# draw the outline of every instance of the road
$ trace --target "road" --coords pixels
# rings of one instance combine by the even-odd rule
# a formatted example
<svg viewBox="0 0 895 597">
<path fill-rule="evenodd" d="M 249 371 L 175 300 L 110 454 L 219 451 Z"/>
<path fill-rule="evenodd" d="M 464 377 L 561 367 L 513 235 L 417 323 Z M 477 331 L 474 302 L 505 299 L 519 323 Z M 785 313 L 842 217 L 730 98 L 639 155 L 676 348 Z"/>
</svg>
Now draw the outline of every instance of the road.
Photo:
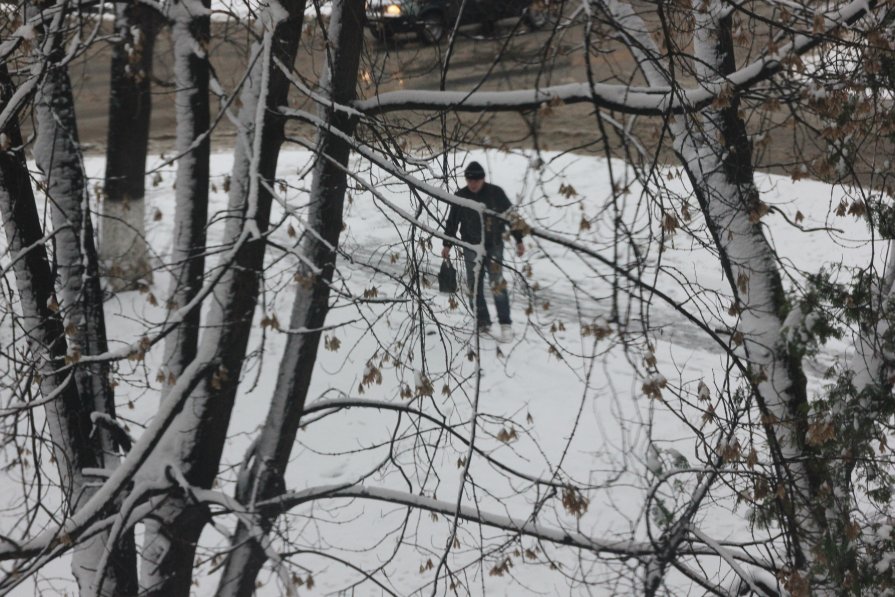
<svg viewBox="0 0 895 597">
<path fill-rule="evenodd" d="M 474 26 L 459 30 L 443 84 L 450 90 L 490 89 L 505 90 L 587 81 L 583 29 L 580 23 L 558 34 L 550 27 L 532 33 L 514 19 L 499 22 L 492 36 L 482 36 Z M 442 135 L 442 123 L 435 113 L 394 113 L 382 118 L 400 145 L 439 151 L 445 148 L 446 138 L 455 146 L 526 147 L 605 155 L 606 148 L 591 105 L 577 104 L 522 115 L 513 113 L 445 115 L 443 124 L 448 135 Z M 426 46 L 412 36 L 402 36 L 385 46 L 367 34 L 359 90 L 362 97 L 399 89 L 439 89 L 448 45 Z M 101 43 L 94 46 L 71 66 L 81 138 L 87 152 L 102 153 L 105 147 L 109 80 L 109 45 Z M 762 127 L 764 141 L 756 146 L 754 158 L 758 169 L 787 174 L 824 152 L 826 143 L 809 130 L 794 127 L 788 109 L 771 112 L 761 111 L 748 117 L 750 128 Z M 163 152 L 173 148 L 175 131 L 171 47 L 169 33 L 163 31 L 156 46 L 151 151 Z M 215 22 L 209 53 L 213 67 L 224 88 L 233 90 L 246 66 L 249 38 L 243 27 L 233 22 Z M 609 48 L 593 58 L 594 79 L 600 82 L 642 84 L 627 51 L 601 38 L 601 49 Z M 296 63 L 297 74 L 313 87 L 325 63 L 321 34 L 305 33 Z M 660 140 L 661 119 L 642 117 L 626 121 L 647 150 L 652 152 Z M 232 147 L 234 128 L 223 118 L 214 132 L 213 143 L 217 151 Z M 608 130 L 610 153 L 621 158 L 626 155 L 618 136 Z M 665 138 L 658 155 L 661 162 L 676 163 Z M 289 104 L 308 107 L 307 100 L 294 91 Z M 361 126 L 358 134 L 370 137 L 374 132 Z M 307 136 L 314 131 L 290 125 Z M 860 178 L 867 178 L 858 163 Z"/>
<path fill-rule="evenodd" d="M 581 27 L 576 27 L 557 37 L 550 28 L 532 33 L 512 19 L 499 22 L 493 36 L 482 37 L 475 27 L 463 27 L 457 36 L 446 77 L 446 88 L 464 91 L 480 84 L 483 89 L 505 90 L 586 80 L 583 61 L 576 49 L 582 42 Z M 366 98 L 378 92 L 402 89 L 438 89 L 441 81 L 441 64 L 448 46 L 445 42 L 440 47 L 426 46 L 412 36 L 400 36 L 387 45 L 377 42 L 368 33 L 362 63 L 360 94 Z M 103 152 L 106 144 L 109 77 L 109 44 L 97 44 L 71 65 L 80 137 L 87 152 Z M 172 59 L 170 37 L 166 30 L 156 44 L 151 145 L 153 151 L 164 151 L 173 147 L 175 132 Z M 570 106 L 539 117 L 545 118 L 538 142 L 547 149 L 571 149 L 595 141 L 596 124 L 588 106 Z M 532 146 L 529 124 L 518 114 L 499 114 L 484 118 L 467 115 L 448 118 L 448 128 L 455 129 L 460 122 L 473 130 L 465 132 L 463 141 L 469 144 L 488 143 L 493 145 Z M 209 53 L 214 70 L 226 89 L 233 89 L 247 64 L 248 36 L 235 23 L 214 23 L 215 30 Z M 324 61 L 319 35 L 310 39 L 306 33 L 296 63 L 297 73 L 312 84 L 320 74 Z M 233 126 L 223 118 L 215 132 L 214 142 L 218 149 L 232 146 Z M 432 115 L 390 116 L 397 126 L 407 124 L 411 129 Z M 432 138 L 425 134 L 406 141 L 421 144 L 432 143 Z M 441 124 L 431 123 L 423 130 L 437 134 Z M 293 105 L 302 105 L 302 98 L 295 92 L 289 101 Z M 592 125 L 582 127 L 583 117 Z M 603 77 L 615 76 L 609 71 Z"/>
</svg>

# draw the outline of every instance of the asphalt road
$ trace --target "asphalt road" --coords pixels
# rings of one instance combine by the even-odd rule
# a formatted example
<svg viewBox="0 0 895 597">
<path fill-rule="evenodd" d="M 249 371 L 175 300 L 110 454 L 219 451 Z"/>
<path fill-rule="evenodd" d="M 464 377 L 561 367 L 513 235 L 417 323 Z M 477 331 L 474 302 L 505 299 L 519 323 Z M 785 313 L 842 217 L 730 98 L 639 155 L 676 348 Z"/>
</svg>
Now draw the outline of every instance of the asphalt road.
<svg viewBox="0 0 895 597">
<path fill-rule="evenodd" d="M 443 85 L 449 90 L 505 90 L 587 81 L 583 28 L 579 23 L 558 33 L 551 27 L 532 32 L 513 18 L 499 22 L 492 35 L 485 36 L 473 25 L 459 30 L 448 61 L 448 43 L 428 47 L 412 35 L 400 36 L 385 45 L 366 33 L 359 90 L 361 97 L 398 89 L 440 89 L 443 63 L 449 62 Z M 386 116 L 387 131 L 399 144 L 442 150 L 448 141 L 456 145 L 500 147 L 538 147 L 542 149 L 605 154 L 606 147 L 591 105 L 579 104 L 519 115 L 515 113 L 446 115 L 442 121 L 436 113 L 393 113 Z M 89 154 L 105 151 L 109 89 L 109 45 L 100 41 L 71 66 L 81 140 Z M 764 141 L 756 145 L 755 162 L 759 169 L 785 174 L 825 151 L 825 143 L 812 131 L 795 127 L 786 108 L 772 113 L 760 110 L 747 117 L 753 132 L 762 129 Z M 166 30 L 156 43 L 151 151 L 166 151 L 174 146 L 175 132 L 171 43 Z M 225 89 L 233 90 L 245 69 L 250 39 L 241 25 L 216 21 L 209 50 L 214 71 Z M 601 39 L 601 53 L 592 57 L 595 81 L 642 84 L 633 62 L 624 48 L 613 49 L 606 39 Z M 303 37 L 295 70 L 313 87 L 324 66 L 322 36 L 311 29 Z M 668 150 L 661 119 L 641 117 L 627 120 L 626 125 L 650 152 L 663 140 L 659 162 L 677 163 Z M 223 117 L 213 134 L 213 146 L 218 151 L 233 146 L 234 127 Z M 609 127 L 607 144 L 614 156 L 626 156 L 621 140 Z M 290 98 L 290 105 L 310 107 L 297 91 Z M 292 131 L 312 135 L 314 131 L 291 125 Z M 751 48 L 740 53 L 760 51 L 760 43 L 752 42 Z M 375 134 L 361 127 L 359 135 Z"/>
<path fill-rule="evenodd" d="M 583 62 L 577 49 L 583 40 L 579 26 L 557 37 L 550 29 L 532 32 L 512 20 L 499 22 L 493 34 L 485 38 L 475 26 L 464 27 L 458 32 L 445 79 L 446 89 L 465 90 L 478 86 L 484 89 L 505 90 L 586 80 Z M 411 35 L 399 36 L 385 45 L 366 34 L 359 93 L 365 98 L 382 91 L 402 89 L 439 89 L 448 44 L 427 47 Z M 80 136 L 86 152 L 103 152 L 106 144 L 109 86 L 109 44 L 98 43 L 70 66 L 75 94 Z M 151 142 L 153 151 L 163 151 L 173 146 L 175 134 L 172 57 L 169 33 L 164 31 L 157 42 L 155 56 Z M 459 120 L 449 116 L 448 127 L 455 131 L 461 121 L 464 125 L 464 142 L 516 145 L 532 145 L 527 121 L 516 114 L 500 114 L 492 117 L 461 116 Z M 234 24 L 216 23 L 210 53 L 214 71 L 226 89 L 233 89 L 246 66 L 249 42 L 247 34 Z M 590 116 L 589 121 L 593 126 L 582 127 L 582 118 L 589 118 L 589 106 L 570 106 L 553 112 L 543 123 L 539 144 L 549 149 L 569 149 L 595 139 L 595 120 Z M 296 64 L 298 74 L 311 83 L 317 80 L 325 61 L 319 37 L 309 39 L 305 34 Z M 233 126 L 223 118 L 212 137 L 217 148 L 232 146 Z M 431 118 L 431 114 L 413 114 L 390 117 L 398 129 L 415 127 Z M 434 122 L 423 128 L 436 135 L 440 129 L 440 123 Z M 291 105 L 302 105 L 302 100 L 297 92 L 290 99 Z M 430 136 L 418 142 L 431 142 Z"/>
</svg>

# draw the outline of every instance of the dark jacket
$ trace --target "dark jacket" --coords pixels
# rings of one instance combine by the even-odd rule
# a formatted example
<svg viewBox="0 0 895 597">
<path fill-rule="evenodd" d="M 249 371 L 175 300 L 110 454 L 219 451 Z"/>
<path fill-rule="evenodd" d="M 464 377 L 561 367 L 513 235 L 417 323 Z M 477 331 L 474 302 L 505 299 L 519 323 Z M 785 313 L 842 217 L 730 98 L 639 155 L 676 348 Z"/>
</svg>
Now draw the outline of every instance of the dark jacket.
<svg viewBox="0 0 895 597">
<path fill-rule="evenodd" d="M 444 231 L 447 236 L 456 238 L 458 230 L 461 240 L 471 244 L 477 244 L 481 242 L 482 224 L 478 213 L 471 209 L 455 205 L 451 207 Z M 472 193 L 467 186 L 457 191 L 456 196 L 477 201 L 484 204 L 486 208 L 501 214 L 512 208 L 512 204 L 501 187 L 485 182 L 483 188 L 477 193 Z M 493 247 L 502 243 L 502 237 L 507 225 L 504 221 L 493 216 L 485 215 L 485 247 Z M 518 231 L 510 231 L 517 243 L 522 241 L 523 235 Z M 444 246 L 451 246 L 451 242 L 444 240 Z"/>
</svg>

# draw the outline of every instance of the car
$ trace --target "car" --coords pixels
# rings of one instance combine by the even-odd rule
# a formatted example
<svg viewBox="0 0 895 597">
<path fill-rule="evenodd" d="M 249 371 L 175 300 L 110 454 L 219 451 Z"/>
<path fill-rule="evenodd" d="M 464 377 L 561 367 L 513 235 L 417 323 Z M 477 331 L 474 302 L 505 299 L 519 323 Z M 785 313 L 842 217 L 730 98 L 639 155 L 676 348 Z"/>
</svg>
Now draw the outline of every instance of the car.
<svg viewBox="0 0 895 597">
<path fill-rule="evenodd" d="M 505 18 L 522 16 L 530 29 L 541 28 L 547 22 L 547 8 L 545 0 L 466 0 L 465 4 L 460 0 L 369 0 L 366 10 L 367 26 L 378 38 L 387 39 L 398 33 L 416 33 L 424 43 L 435 44 L 444 39 L 445 33 L 458 21 L 461 5 L 464 8 L 459 20 L 460 25 L 475 24 L 492 25 L 495 21 Z"/>
</svg>

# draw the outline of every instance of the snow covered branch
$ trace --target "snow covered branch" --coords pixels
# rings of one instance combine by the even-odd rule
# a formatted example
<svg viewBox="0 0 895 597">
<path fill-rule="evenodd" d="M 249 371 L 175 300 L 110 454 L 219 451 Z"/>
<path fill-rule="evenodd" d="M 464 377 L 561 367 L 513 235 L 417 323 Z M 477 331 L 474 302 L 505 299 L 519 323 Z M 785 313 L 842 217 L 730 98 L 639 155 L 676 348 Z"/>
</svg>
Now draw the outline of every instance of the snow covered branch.
<svg viewBox="0 0 895 597">
<path fill-rule="evenodd" d="M 359 498 L 385 502 L 450 516 L 458 512 L 461 519 L 559 544 L 570 546 L 600 554 L 639 558 L 650 557 L 655 554 L 655 547 L 648 542 L 606 539 L 589 536 L 581 532 L 552 527 L 527 519 L 521 519 L 506 515 L 484 512 L 478 506 L 462 505 L 458 511 L 456 503 L 390 489 L 355 485 L 346 487 L 342 484 L 314 487 L 299 491 L 290 492 L 269 500 L 258 502 L 257 507 L 274 509 L 282 513 L 307 502 L 325 499 L 342 499 Z M 770 563 L 741 549 L 727 548 L 726 554 L 740 561 L 769 570 L 774 569 Z M 681 550 L 684 555 L 718 555 L 714 549 L 688 547 Z"/>
</svg>

